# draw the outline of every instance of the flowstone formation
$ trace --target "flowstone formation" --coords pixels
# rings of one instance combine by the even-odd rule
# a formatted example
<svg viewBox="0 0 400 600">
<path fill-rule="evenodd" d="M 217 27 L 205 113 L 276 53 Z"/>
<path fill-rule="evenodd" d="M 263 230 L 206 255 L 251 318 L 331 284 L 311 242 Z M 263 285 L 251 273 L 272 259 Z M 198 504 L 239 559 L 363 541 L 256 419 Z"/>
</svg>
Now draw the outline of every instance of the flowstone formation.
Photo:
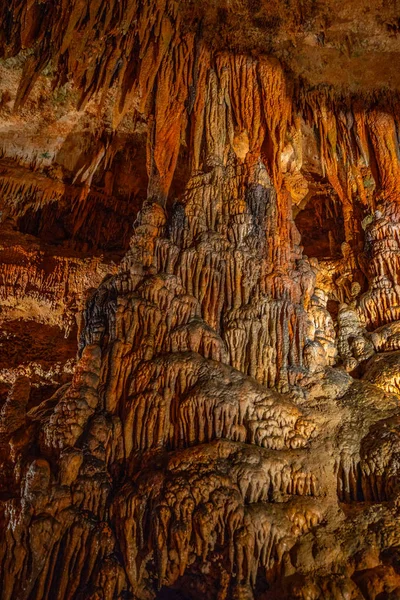
<svg viewBox="0 0 400 600">
<path fill-rule="evenodd" d="M 337 22 L 326 7 L 304 2 L 180 2 L 176 0 L 39 2 L 18 1 L 0 5 L 0 302 L 0 600 L 296 600 L 395 600 L 400 598 L 400 227 L 399 103 L 396 78 L 388 79 L 398 48 L 399 17 L 390 5 L 357 0 L 338 10 Z M 358 50 L 378 83 L 357 76 Z M 340 63 L 352 80 L 333 70 Z M 315 65 L 302 53 L 312 47 Z M 328 54 L 333 64 L 321 71 Z"/>
</svg>

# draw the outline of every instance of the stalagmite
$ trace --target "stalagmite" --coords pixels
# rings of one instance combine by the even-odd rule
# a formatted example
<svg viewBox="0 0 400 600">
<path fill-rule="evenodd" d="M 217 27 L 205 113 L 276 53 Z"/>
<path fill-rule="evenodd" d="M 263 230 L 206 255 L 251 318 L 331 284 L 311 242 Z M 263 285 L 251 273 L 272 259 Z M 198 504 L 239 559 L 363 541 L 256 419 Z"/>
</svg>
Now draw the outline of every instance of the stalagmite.
<svg viewBox="0 0 400 600">
<path fill-rule="evenodd" d="M 56 3 L 11 0 L 0 7 L 0 600 L 256 600 L 393 600 L 399 597 L 400 282 L 399 137 L 400 128 L 399 19 L 395 3 L 273 2 L 250 0 L 185 1 L 181 0 L 76 0 Z"/>
</svg>

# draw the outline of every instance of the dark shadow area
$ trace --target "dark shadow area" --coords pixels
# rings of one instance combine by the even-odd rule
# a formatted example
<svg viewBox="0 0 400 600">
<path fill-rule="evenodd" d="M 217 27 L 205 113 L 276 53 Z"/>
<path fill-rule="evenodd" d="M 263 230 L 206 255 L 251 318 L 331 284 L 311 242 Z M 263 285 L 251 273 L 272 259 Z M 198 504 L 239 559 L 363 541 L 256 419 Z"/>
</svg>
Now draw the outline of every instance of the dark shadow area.
<svg viewBox="0 0 400 600">
<path fill-rule="evenodd" d="M 53 167 L 38 176 L 30 174 L 32 185 L 28 195 L 17 204 L 16 217 L 16 228 L 23 233 L 32 235 L 50 244 L 66 244 L 76 250 L 85 252 L 99 250 L 124 254 L 127 250 L 133 231 L 133 224 L 147 194 L 148 180 L 146 164 L 146 135 L 139 133 L 125 133 L 117 135 L 111 140 L 103 141 L 106 146 L 91 136 L 86 140 L 84 131 L 71 133 L 66 139 L 56 158 Z M 42 201 L 43 189 L 51 188 L 53 179 L 55 190 L 64 185 L 66 189 L 61 198 L 57 193 L 50 200 Z M 105 154 L 97 165 L 98 157 L 102 150 Z M 87 175 L 94 169 L 93 178 Z"/>
<path fill-rule="evenodd" d="M 0 370 L 5 369 L 9 370 L 27 367 L 30 363 L 34 363 L 38 366 L 32 370 L 30 377 L 32 384 L 28 409 L 39 404 L 43 400 L 50 397 L 60 386 L 70 380 L 71 375 L 60 372 L 59 376 L 55 373 L 46 380 L 40 373 L 50 372 L 57 363 L 62 367 L 68 360 L 75 359 L 77 352 L 77 327 L 73 328 L 66 339 L 62 330 L 55 326 L 51 326 L 31 320 L 16 320 L 3 323 L 0 333 Z M 0 386 L 0 403 L 5 400 L 12 384 Z"/>
<path fill-rule="evenodd" d="M 129 241 L 132 234 L 132 225 L 136 216 L 139 202 L 136 204 L 129 198 L 107 196 L 102 193 L 92 190 L 82 202 L 75 198 L 73 193 L 66 195 L 61 202 L 54 202 L 38 208 L 31 207 L 17 221 L 17 229 L 22 233 L 32 235 L 49 244 L 58 245 L 68 242 L 76 251 L 102 250 L 110 252 L 119 252 L 124 253 L 129 247 Z"/>
<path fill-rule="evenodd" d="M 295 218 L 295 224 L 301 235 L 304 254 L 310 257 L 315 257 L 319 259 L 326 258 L 337 258 L 341 257 L 341 245 L 345 240 L 343 212 L 339 200 L 327 194 L 319 194 L 311 197 L 304 208 L 299 212 Z"/>
<path fill-rule="evenodd" d="M 189 597 L 184 595 L 181 591 L 172 589 L 167 587 L 163 586 L 156 596 L 156 600 L 190 600 L 190 598 Z"/>
<path fill-rule="evenodd" d="M 167 212 L 184 193 L 191 175 L 190 166 L 190 159 L 187 147 L 181 145 L 177 162 L 168 196 L 166 208 Z"/>
</svg>

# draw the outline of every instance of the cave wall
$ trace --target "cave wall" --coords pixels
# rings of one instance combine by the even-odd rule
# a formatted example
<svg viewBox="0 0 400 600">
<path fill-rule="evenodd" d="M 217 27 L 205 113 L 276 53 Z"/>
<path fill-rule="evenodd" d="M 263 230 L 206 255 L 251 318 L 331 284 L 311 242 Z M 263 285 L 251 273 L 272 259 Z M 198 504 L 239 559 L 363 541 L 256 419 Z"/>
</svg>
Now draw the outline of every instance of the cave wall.
<svg viewBox="0 0 400 600">
<path fill-rule="evenodd" d="M 318 61 L 297 73 L 294 65 L 311 35 L 320 61 L 330 48 L 333 62 L 364 5 L 355 1 L 353 13 L 328 20 L 324 8 L 311 9 L 307 3 L 288 3 L 289 10 L 300 15 L 297 29 L 279 5 L 257 3 L 185 4 L 171 0 L 50 3 L 19 0 L 0 7 L 0 319 L 0 575 L 2 600 L 202 598 L 228 599 L 392 599 L 399 598 L 398 451 L 400 408 L 400 314 L 399 103 L 395 79 L 385 89 L 380 81 L 397 51 L 396 11 L 373 4 L 364 20 L 370 35 L 361 56 L 369 66 L 386 52 L 386 64 L 354 87 L 327 67 L 322 83 Z M 299 44 L 282 54 L 284 36 Z M 273 31 L 275 43 L 261 44 Z"/>
</svg>

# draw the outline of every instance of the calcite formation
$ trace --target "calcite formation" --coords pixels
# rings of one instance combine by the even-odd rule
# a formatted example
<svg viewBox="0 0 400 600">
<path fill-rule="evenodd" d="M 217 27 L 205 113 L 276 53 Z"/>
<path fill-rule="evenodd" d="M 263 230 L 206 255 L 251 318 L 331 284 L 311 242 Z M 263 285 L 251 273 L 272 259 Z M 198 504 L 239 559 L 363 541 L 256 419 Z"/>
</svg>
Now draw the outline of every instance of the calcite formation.
<svg viewBox="0 0 400 600">
<path fill-rule="evenodd" d="M 396 2 L 309 2 L 140 0 L 9 1 L 0 8 L 0 600 L 330 600 L 394 600 L 400 598 L 400 111 L 398 70 L 400 19 Z"/>
</svg>

